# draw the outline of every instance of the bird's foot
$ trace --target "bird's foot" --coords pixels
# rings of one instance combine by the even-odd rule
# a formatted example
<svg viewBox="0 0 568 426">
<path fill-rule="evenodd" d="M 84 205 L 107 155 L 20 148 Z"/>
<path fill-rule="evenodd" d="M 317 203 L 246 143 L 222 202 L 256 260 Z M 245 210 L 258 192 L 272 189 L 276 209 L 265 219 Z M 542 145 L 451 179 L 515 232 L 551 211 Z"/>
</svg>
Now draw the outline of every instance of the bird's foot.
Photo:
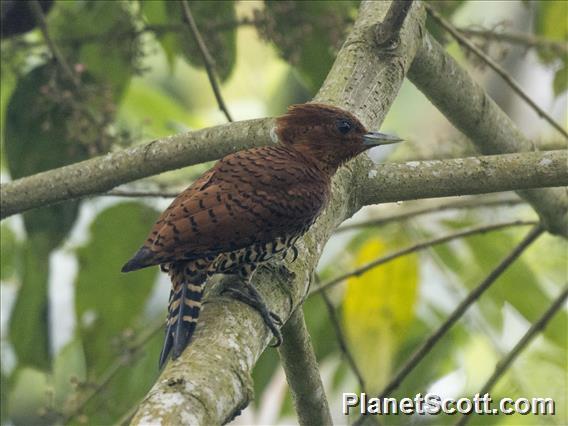
<svg viewBox="0 0 568 426">
<path fill-rule="evenodd" d="M 234 283 L 230 283 L 226 285 L 221 293 L 225 294 L 254 308 L 261 316 L 266 325 L 272 333 L 276 343 L 274 343 L 269 346 L 276 347 L 282 343 L 282 336 L 279 329 L 283 324 L 282 319 L 275 313 L 270 311 L 267 307 L 259 293 L 249 284 L 244 287 L 248 291 L 243 291 L 243 287 L 238 288 L 235 287 Z"/>
</svg>

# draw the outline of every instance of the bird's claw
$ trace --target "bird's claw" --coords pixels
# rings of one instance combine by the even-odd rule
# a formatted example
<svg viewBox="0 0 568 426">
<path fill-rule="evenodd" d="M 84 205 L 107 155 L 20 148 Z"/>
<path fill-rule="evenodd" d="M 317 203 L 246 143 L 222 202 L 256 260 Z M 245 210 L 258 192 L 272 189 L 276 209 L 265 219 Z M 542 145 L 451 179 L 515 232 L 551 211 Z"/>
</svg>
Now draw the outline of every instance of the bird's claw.
<svg viewBox="0 0 568 426">
<path fill-rule="evenodd" d="M 260 295 L 254 290 L 245 293 L 245 292 L 238 288 L 231 286 L 226 286 L 221 292 L 221 294 L 226 294 L 233 298 L 254 308 L 261 316 L 265 324 L 272 333 L 275 340 L 275 343 L 270 344 L 271 347 L 277 347 L 281 345 L 283 339 L 279 329 L 283 324 L 283 322 L 279 315 L 271 311 L 270 312 L 260 297 Z M 249 289 L 252 287 L 245 287 Z"/>
</svg>

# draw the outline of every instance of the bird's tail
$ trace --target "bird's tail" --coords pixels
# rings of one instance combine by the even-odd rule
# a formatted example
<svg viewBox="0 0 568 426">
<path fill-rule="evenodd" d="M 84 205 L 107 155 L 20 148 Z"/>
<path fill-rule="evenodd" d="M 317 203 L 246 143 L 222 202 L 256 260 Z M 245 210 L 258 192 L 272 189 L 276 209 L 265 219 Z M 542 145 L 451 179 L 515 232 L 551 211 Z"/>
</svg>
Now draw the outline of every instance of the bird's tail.
<svg viewBox="0 0 568 426">
<path fill-rule="evenodd" d="M 173 360 L 179 357 L 189 342 L 195 330 L 201 307 L 201 301 L 205 279 L 190 274 L 187 262 L 176 262 L 170 264 L 167 268 L 172 284 L 172 288 L 170 294 L 168 310 L 168 316 L 166 324 L 166 334 L 159 362 L 160 369 L 162 368 L 171 352 Z"/>
</svg>

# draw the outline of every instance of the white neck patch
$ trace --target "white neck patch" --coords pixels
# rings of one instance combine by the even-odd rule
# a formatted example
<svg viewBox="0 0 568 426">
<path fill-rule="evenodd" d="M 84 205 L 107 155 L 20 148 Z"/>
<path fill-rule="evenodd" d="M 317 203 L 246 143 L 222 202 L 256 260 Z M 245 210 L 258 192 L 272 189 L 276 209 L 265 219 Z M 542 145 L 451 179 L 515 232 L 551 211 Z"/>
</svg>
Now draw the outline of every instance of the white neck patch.
<svg viewBox="0 0 568 426">
<path fill-rule="evenodd" d="M 279 141 L 279 139 L 276 130 L 276 126 L 273 126 L 270 131 L 269 134 L 271 139 L 273 143 L 277 144 Z"/>
</svg>

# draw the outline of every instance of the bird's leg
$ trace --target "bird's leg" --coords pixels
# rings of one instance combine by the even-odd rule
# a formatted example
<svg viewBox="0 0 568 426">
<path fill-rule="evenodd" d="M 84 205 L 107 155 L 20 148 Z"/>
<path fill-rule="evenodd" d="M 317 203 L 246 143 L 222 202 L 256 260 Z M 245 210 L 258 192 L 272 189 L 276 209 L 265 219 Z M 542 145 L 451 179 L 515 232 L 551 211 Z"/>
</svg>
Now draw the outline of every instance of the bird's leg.
<svg viewBox="0 0 568 426">
<path fill-rule="evenodd" d="M 233 298 L 250 306 L 258 311 L 267 327 L 270 329 L 276 341 L 272 346 L 279 346 L 282 342 L 282 337 L 279 328 L 284 323 L 276 313 L 270 311 L 259 292 L 255 289 L 251 282 L 252 275 L 256 266 L 248 265 L 240 269 L 238 275 L 245 287 L 236 288 L 234 282 L 230 282 L 224 288 L 223 293 L 227 293 Z"/>
</svg>

